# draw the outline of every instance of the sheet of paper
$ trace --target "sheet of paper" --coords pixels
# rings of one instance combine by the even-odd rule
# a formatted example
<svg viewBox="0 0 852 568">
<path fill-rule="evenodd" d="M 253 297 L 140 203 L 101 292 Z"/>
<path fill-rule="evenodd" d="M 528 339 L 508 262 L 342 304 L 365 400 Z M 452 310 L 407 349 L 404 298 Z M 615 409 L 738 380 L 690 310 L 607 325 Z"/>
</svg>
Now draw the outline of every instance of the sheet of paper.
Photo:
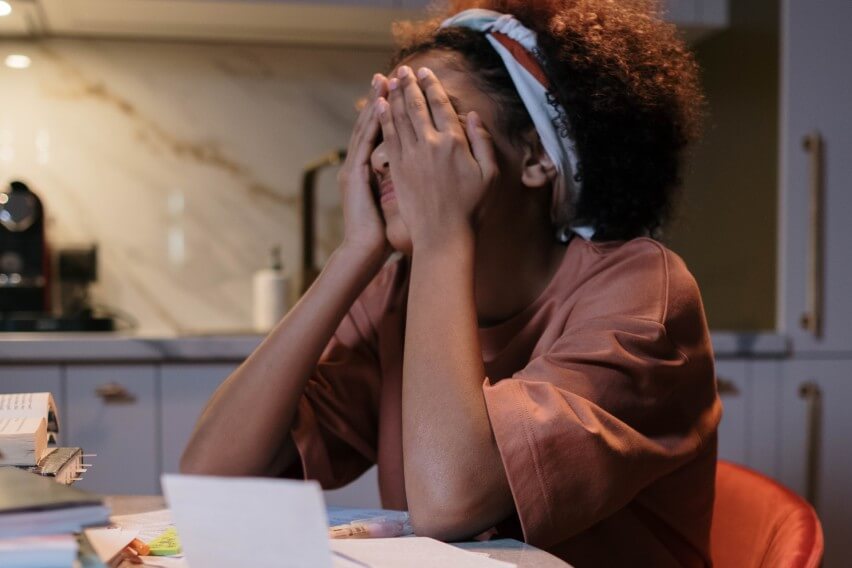
<svg viewBox="0 0 852 568">
<path fill-rule="evenodd" d="M 138 538 L 144 542 L 147 542 L 159 536 L 168 529 L 175 527 L 171 513 L 168 509 L 162 509 L 154 511 L 136 514 L 113 516 L 109 517 L 111 522 L 121 528 L 127 530 L 134 530 L 138 532 Z"/>
<path fill-rule="evenodd" d="M 4 394 L 0 395 L 0 414 L 9 417 L 25 417 L 29 416 L 42 417 L 46 417 L 48 410 L 50 393 L 44 392 L 40 393 L 22 393 Z"/>
<path fill-rule="evenodd" d="M 94 551 L 102 562 L 108 563 L 114 558 L 131 542 L 138 536 L 138 531 L 132 530 L 125 530 L 121 528 L 94 528 L 92 529 L 85 529 L 84 533 Z"/>
<path fill-rule="evenodd" d="M 371 568 L 397 568 L 401 566 L 408 568 L 433 568 L 437 566 L 452 568 L 515 568 L 516 565 L 492 559 L 486 556 L 469 552 L 433 539 L 421 537 L 406 537 L 383 539 L 336 539 L 331 541 L 331 547 L 335 555 L 335 567 L 364 566 Z"/>
<path fill-rule="evenodd" d="M 236 478 L 167 474 L 162 476 L 162 483 L 189 565 L 209 568 L 228 568 L 244 565 L 249 557 L 251 566 L 259 568 L 331 568 L 332 560 L 327 533 L 327 520 L 321 491 L 318 483 L 266 478 Z"/>
</svg>

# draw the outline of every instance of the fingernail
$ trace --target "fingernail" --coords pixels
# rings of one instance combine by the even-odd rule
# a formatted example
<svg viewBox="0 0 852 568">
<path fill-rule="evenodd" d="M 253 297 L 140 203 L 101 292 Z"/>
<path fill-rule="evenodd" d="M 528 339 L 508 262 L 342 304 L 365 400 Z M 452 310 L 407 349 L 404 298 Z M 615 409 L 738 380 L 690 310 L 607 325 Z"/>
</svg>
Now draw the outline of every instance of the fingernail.
<svg viewBox="0 0 852 568">
<path fill-rule="evenodd" d="M 429 72 L 429 71 L 426 67 L 422 67 L 418 69 L 417 75 L 419 79 L 425 79 Z"/>
<path fill-rule="evenodd" d="M 392 78 L 389 82 L 388 86 L 390 90 L 396 90 L 399 84 L 399 80 L 396 78 Z"/>
<path fill-rule="evenodd" d="M 378 74 L 374 74 L 373 78 L 372 79 L 371 84 L 374 90 L 378 90 L 378 86 L 379 80 Z"/>
<path fill-rule="evenodd" d="M 388 109 L 388 105 L 387 101 L 383 98 L 379 98 L 377 101 L 377 105 L 379 114 L 384 114 L 387 110 Z"/>
<path fill-rule="evenodd" d="M 409 75 L 410 69 L 408 66 L 402 65 L 398 70 L 398 76 L 401 78 L 407 77 Z"/>
</svg>

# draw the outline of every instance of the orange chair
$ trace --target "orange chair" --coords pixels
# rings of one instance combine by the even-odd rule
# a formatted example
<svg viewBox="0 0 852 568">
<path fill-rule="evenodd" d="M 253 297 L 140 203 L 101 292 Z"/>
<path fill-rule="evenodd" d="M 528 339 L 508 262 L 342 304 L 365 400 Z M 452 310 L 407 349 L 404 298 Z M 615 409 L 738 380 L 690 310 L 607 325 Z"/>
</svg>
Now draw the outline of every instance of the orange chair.
<svg viewBox="0 0 852 568">
<path fill-rule="evenodd" d="M 750 469 L 724 461 L 718 461 L 714 515 L 711 533 L 711 553 L 715 568 L 755 568 L 759 567 L 784 568 L 814 568 L 819 567 L 824 548 L 822 528 L 815 511 L 805 500 L 775 481 Z"/>
</svg>

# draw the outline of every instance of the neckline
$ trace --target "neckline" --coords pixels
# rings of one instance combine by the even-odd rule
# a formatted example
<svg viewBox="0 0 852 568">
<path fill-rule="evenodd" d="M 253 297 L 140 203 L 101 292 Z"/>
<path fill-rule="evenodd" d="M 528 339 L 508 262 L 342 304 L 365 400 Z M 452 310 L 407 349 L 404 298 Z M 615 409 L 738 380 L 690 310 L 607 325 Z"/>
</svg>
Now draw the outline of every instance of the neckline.
<svg viewBox="0 0 852 568">
<path fill-rule="evenodd" d="M 483 343 L 482 347 L 486 349 L 485 343 L 498 338 L 507 330 L 513 330 L 517 326 L 519 322 L 524 323 L 536 312 L 547 299 L 553 295 L 553 290 L 557 287 L 563 273 L 569 263 L 568 258 L 569 252 L 575 241 L 579 240 L 576 236 L 565 243 L 559 265 L 547 284 L 539 294 L 533 301 L 520 311 L 507 319 L 495 324 L 484 327 L 478 326 L 480 338 Z"/>
</svg>

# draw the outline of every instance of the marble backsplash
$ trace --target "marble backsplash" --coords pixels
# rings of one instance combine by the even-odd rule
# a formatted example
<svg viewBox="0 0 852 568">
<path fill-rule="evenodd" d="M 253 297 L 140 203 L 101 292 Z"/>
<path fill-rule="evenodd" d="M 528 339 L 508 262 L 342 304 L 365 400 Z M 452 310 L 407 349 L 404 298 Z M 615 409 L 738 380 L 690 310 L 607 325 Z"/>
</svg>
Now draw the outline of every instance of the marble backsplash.
<svg viewBox="0 0 852 568">
<path fill-rule="evenodd" d="M 222 333 L 250 330 L 252 273 L 265 264 L 270 246 L 281 245 L 286 269 L 296 283 L 299 275 L 301 247 L 300 182 L 302 167 L 332 149 L 344 147 L 355 118 L 354 102 L 367 91 L 372 73 L 384 69 L 390 53 L 376 50 L 62 39 L 0 42 L 0 62 L 15 52 L 31 57 L 31 67 L 19 70 L 0 66 L 0 184 L 21 178 L 43 199 L 48 219 L 48 238 L 52 247 L 96 243 L 99 248 L 99 280 L 92 290 L 95 301 L 132 315 L 141 334 Z M 340 215 L 333 168 L 319 176 L 320 259 L 334 247 L 340 234 Z"/>
</svg>

